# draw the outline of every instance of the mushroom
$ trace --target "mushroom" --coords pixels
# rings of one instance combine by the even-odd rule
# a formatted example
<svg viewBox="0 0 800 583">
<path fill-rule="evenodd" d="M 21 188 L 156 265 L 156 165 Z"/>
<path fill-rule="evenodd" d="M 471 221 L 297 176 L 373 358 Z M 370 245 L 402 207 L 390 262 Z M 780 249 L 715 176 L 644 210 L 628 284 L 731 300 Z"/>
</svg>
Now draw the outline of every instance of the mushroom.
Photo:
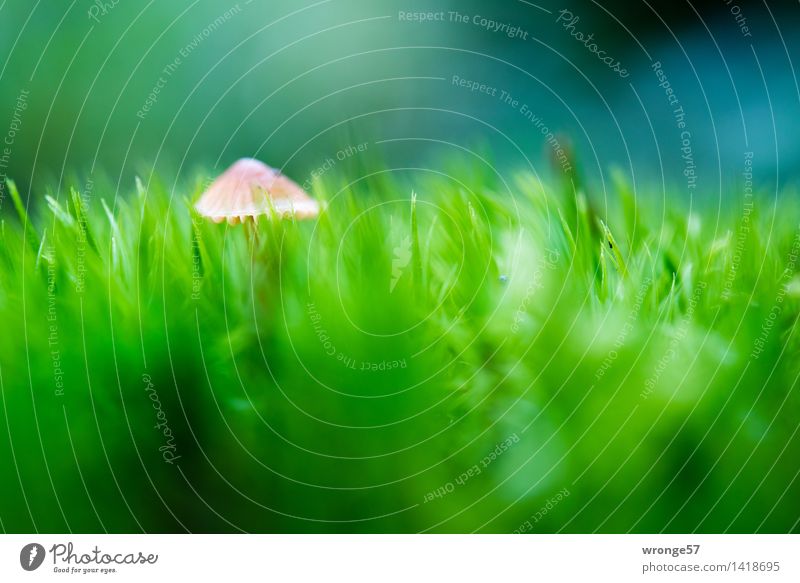
<svg viewBox="0 0 800 583">
<path fill-rule="evenodd" d="M 298 219 L 315 218 L 319 212 L 319 204 L 306 193 L 300 186 L 276 169 L 270 167 L 258 160 L 250 158 L 242 158 L 231 166 L 213 182 L 196 203 L 195 208 L 199 214 L 216 222 L 226 220 L 231 224 L 237 224 L 251 218 L 256 222 L 258 216 L 264 215 L 271 216 L 275 213 L 280 217 L 292 215 Z"/>
</svg>

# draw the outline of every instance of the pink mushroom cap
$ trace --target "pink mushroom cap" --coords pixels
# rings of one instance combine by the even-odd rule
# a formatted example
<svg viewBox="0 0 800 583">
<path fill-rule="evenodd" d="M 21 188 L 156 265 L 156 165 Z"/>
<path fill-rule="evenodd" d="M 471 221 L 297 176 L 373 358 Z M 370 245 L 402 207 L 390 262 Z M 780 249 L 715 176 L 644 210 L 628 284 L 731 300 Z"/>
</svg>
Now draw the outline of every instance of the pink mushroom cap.
<svg viewBox="0 0 800 583">
<path fill-rule="evenodd" d="M 319 203 L 310 197 L 300 186 L 277 170 L 256 159 L 242 157 L 217 178 L 202 195 L 194 206 L 199 214 L 216 222 L 227 220 L 230 224 L 244 222 L 249 218 L 255 221 L 260 215 L 272 216 L 275 212 L 279 217 L 293 216 L 299 219 L 315 218 L 319 213 Z"/>
</svg>

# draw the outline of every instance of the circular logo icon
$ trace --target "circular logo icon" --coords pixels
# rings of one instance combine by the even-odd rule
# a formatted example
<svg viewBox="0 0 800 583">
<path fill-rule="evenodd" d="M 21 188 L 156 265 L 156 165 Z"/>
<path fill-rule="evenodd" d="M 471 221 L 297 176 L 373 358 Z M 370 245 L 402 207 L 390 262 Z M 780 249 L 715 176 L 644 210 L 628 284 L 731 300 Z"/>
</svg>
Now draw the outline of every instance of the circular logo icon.
<svg viewBox="0 0 800 583">
<path fill-rule="evenodd" d="M 27 571 L 33 571 L 40 567 L 44 560 L 46 555 L 44 547 L 37 543 L 30 543 L 23 547 L 20 553 L 20 563 L 23 569 Z"/>
</svg>

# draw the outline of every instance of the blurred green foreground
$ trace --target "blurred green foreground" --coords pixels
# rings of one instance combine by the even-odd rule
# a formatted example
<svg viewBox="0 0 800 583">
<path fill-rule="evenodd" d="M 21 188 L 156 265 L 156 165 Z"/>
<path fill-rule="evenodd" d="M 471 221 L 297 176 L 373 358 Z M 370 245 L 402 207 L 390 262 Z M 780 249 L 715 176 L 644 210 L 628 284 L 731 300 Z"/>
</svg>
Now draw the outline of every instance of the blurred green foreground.
<svg viewBox="0 0 800 583">
<path fill-rule="evenodd" d="M 643 206 L 621 179 L 608 197 L 550 187 L 525 174 L 508 183 L 469 169 L 459 183 L 433 174 L 379 173 L 351 185 L 329 182 L 314 189 L 327 208 L 316 222 L 269 221 L 234 226 L 205 222 L 190 209 L 202 186 L 174 187 L 151 178 L 119 198 L 102 180 L 49 199 L 29 217 L 18 197 L 7 197 L 2 212 L 0 259 L 0 480 L 0 524 L 6 532 L 229 532 L 474 532 L 797 532 L 800 515 L 800 412 L 797 323 L 799 302 L 797 205 L 754 197 L 751 206 L 716 212 Z"/>
</svg>

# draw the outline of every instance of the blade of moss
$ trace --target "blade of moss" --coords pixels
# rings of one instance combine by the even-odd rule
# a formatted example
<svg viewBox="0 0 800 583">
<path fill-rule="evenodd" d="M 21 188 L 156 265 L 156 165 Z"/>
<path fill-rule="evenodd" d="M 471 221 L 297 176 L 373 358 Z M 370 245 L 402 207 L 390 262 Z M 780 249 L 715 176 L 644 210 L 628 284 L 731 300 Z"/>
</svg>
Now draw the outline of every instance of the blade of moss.
<svg viewBox="0 0 800 583">
<path fill-rule="evenodd" d="M 624 278 L 627 274 L 627 267 L 617 242 L 607 225 L 601 220 L 599 220 L 604 236 L 604 246 L 607 245 L 609 250 L 609 254 L 613 262 L 620 273 Z"/>
<path fill-rule="evenodd" d="M 10 179 L 6 179 L 6 181 L 13 203 L 22 223 L 26 238 L 33 249 L 37 251 L 40 246 L 40 241 L 29 219 L 25 206 L 22 201 L 15 183 Z"/>
<path fill-rule="evenodd" d="M 70 188 L 70 193 L 79 229 L 82 230 L 83 235 L 86 239 L 87 243 L 93 251 L 97 252 L 97 246 L 93 237 L 89 223 L 88 218 L 85 214 L 85 210 L 83 207 L 83 202 L 78 192 L 74 188 Z"/>
<path fill-rule="evenodd" d="M 413 275 L 415 283 L 418 289 L 422 287 L 422 262 L 419 242 L 416 201 L 417 197 L 416 193 L 412 192 L 411 205 L 411 225 L 412 247 Z"/>
</svg>

